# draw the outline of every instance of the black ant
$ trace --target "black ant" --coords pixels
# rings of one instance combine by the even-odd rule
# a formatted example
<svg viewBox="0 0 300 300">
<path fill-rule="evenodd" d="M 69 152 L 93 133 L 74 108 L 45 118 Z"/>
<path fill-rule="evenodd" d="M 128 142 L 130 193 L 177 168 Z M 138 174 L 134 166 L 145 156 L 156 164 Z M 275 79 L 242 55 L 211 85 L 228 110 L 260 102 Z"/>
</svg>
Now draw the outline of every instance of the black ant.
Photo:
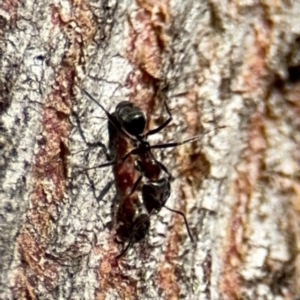
<svg viewBox="0 0 300 300">
<path fill-rule="evenodd" d="M 123 163 L 120 159 L 128 152 L 129 141 L 127 137 L 108 121 L 109 141 L 109 148 L 110 152 L 108 156 L 112 155 L 116 161 L 113 165 L 113 170 L 115 177 L 115 184 L 117 192 L 116 197 L 112 203 L 112 210 L 113 214 L 112 218 L 116 232 L 116 242 L 127 242 L 127 244 L 120 254 L 115 258 L 117 259 L 125 255 L 128 250 L 133 244 L 138 242 L 145 238 L 149 231 L 150 227 L 150 218 L 148 213 L 144 206 L 136 189 L 138 184 L 135 182 L 140 181 L 137 170 L 134 164 L 133 157 L 128 157 Z M 112 118 L 116 119 L 115 112 L 111 114 Z"/>
<path fill-rule="evenodd" d="M 182 216 L 184 220 L 190 239 L 194 241 L 185 216 L 182 212 L 168 208 L 165 204 L 169 197 L 171 192 L 170 182 L 171 176 L 166 167 L 153 156 L 152 149 L 176 147 L 193 141 L 200 138 L 204 135 L 202 134 L 180 142 L 176 142 L 150 145 L 146 137 L 157 133 L 167 126 L 172 120 L 172 116 L 169 108 L 166 102 L 163 102 L 169 117 L 161 125 L 154 129 L 144 133 L 146 125 L 146 118 L 143 112 L 139 107 L 128 101 L 123 101 L 118 104 L 114 113 L 110 114 L 103 106 L 90 95 L 87 91 L 83 90 L 85 94 L 103 110 L 108 118 L 108 127 L 110 135 L 110 149 L 115 149 L 114 158 L 108 162 L 88 169 L 100 168 L 113 165 L 122 165 L 133 155 L 137 156 L 134 166 L 141 174 L 134 183 L 130 194 L 124 192 L 128 186 L 132 186 L 133 170 L 128 173 L 128 169 L 125 168 L 128 175 L 125 181 L 122 173 L 115 167 L 115 176 L 117 181 L 119 177 L 123 185 L 118 192 L 121 192 L 121 202 L 118 207 L 116 221 L 119 225 L 117 231 L 117 235 L 123 240 L 129 240 L 128 244 L 122 252 L 117 258 L 119 258 L 125 254 L 132 244 L 139 241 L 144 238 L 149 230 L 150 224 L 150 216 L 165 207 L 169 210 Z M 137 205 L 132 203 L 132 198 L 143 177 L 147 178 L 147 181 L 142 185 L 141 192 L 143 203 L 148 213 L 137 213 Z M 128 148 L 126 145 L 115 145 L 120 141 L 124 144 L 128 139 L 134 148 L 127 152 L 123 151 Z M 161 179 L 162 170 L 167 175 Z M 119 137 L 119 141 L 115 140 L 116 135 Z M 128 164 L 132 167 L 132 162 Z"/>
</svg>

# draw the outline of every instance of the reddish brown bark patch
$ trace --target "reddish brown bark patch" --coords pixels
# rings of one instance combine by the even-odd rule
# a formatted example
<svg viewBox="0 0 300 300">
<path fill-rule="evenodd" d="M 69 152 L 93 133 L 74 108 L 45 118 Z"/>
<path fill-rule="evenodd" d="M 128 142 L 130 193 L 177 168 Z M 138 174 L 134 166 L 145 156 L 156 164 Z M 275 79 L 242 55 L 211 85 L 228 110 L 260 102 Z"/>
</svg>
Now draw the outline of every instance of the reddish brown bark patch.
<svg viewBox="0 0 300 300">
<path fill-rule="evenodd" d="M 156 280 L 158 286 L 160 287 L 164 294 L 164 299 L 178 299 L 180 294 L 180 288 L 178 275 L 177 268 L 178 267 L 176 259 L 180 250 L 183 230 L 187 230 L 186 229 L 184 222 L 181 216 L 177 214 L 173 213 L 172 218 L 172 226 L 169 236 L 168 234 L 167 246 L 163 258 L 158 266 Z M 177 199 L 181 199 L 180 206 L 175 208 L 185 213 L 186 209 L 184 207 L 186 203 L 182 199 L 186 199 L 185 194 L 183 189 L 181 189 Z"/>
<path fill-rule="evenodd" d="M 245 65 L 246 69 L 243 75 L 244 87 L 244 91 L 253 95 L 260 94 L 265 91 L 266 85 L 264 79 L 268 79 L 268 72 L 267 68 L 266 59 L 269 49 L 271 36 L 270 27 L 269 23 L 262 20 L 255 28 L 254 34 L 255 42 L 254 46 L 249 48 L 249 50 L 245 57 Z"/>
<path fill-rule="evenodd" d="M 21 258 L 21 265 L 16 273 L 14 295 L 27 295 L 31 299 L 35 298 L 34 292 L 40 283 L 50 292 L 57 288 L 58 280 L 59 264 L 51 259 L 46 254 L 51 232 L 58 215 L 58 206 L 62 203 L 66 189 L 68 173 L 68 160 L 69 152 L 67 144 L 71 127 L 69 121 L 69 117 L 72 105 L 71 99 L 73 95 L 73 90 L 76 79 L 76 68 L 79 62 L 83 60 L 81 49 L 83 40 L 91 39 L 91 33 L 95 30 L 91 26 L 90 17 L 86 15 L 87 8 L 80 5 L 81 1 L 77 1 L 73 11 L 73 17 L 69 19 L 63 17 L 59 9 L 52 5 L 52 17 L 54 26 L 51 32 L 55 34 L 57 27 L 64 32 L 69 42 L 70 47 L 62 59 L 61 64 L 56 70 L 56 77 L 50 93 L 46 99 L 41 119 L 42 133 L 34 160 L 32 171 L 32 181 L 30 203 L 30 209 L 27 213 L 26 221 L 17 238 L 18 248 Z M 49 42 L 49 48 L 52 44 L 51 36 Z"/>
<path fill-rule="evenodd" d="M 175 259 L 178 253 L 180 245 L 180 238 L 178 230 L 182 230 L 182 225 L 179 220 L 179 216 L 176 216 L 172 230 L 170 234 L 167 242 L 168 244 L 165 251 L 163 259 L 159 264 L 157 269 L 156 282 L 157 285 L 161 290 L 165 299 L 178 299 L 180 292 L 180 287 L 176 273 L 176 264 Z"/>
<path fill-rule="evenodd" d="M 16 23 L 18 15 L 17 14 L 19 5 L 18 1 L 14 0 L 5 0 L 0 4 L 0 8 L 6 12 L 7 12 L 10 18 L 9 21 L 11 22 L 9 22 L 11 26 L 16 26 Z"/>
<path fill-rule="evenodd" d="M 221 297 L 225 299 L 237 299 L 241 297 L 240 285 L 242 280 L 238 272 L 239 268 L 242 264 L 243 258 L 243 234 L 246 229 L 246 226 L 244 218 L 247 213 L 247 208 L 251 199 L 251 195 L 254 191 L 258 182 L 263 162 L 264 151 L 266 147 L 266 143 L 264 133 L 264 129 L 263 116 L 257 111 L 252 117 L 249 125 L 248 146 L 243 160 L 237 168 L 238 176 L 232 188 L 232 195 L 236 200 L 232 207 L 232 211 L 228 227 L 227 238 L 224 240 L 229 242 L 224 246 L 223 267 L 223 274 L 219 284 Z"/>
<path fill-rule="evenodd" d="M 101 254 L 102 258 L 101 262 L 97 271 L 99 286 L 96 293 L 95 299 L 99 300 L 106 299 L 110 291 L 118 294 L 120 299 L 138 299 L 137 294 L 137 287 L 138 281 L 134 280 L 126 275 L 125 274 L 124 270 L 122 270 L 120 266 L 121 262 L 115 259 L 116 253 L 112 251 L 107 252 L 100 248 L 94 248 L 94 250 L 97 254 Z M 110 248 L 115 249 L 115 244 L 113 236 L 109 241 Z"/>
<path fill-rule="evenodd" d="M 202 140 L 200 139 L 190 143 L 178 147 L 175 149 L 177 161 L 176 162 L 176 166 L 179 172 L 178 176 L 184 180 L 195 190 L 200 190 L 203 179 L 210 174 L 210 163 L 204 154 L 199 148 L 199 144 L 201 146 Z M 197 90 L 197 86 L 190 88 L 188 92 L 180 95 L 180 97 L 184 97 L 186 99 L 183 105 L 178 108 L 184 116 L 185 124 L 187 127 L 185 131 L 187 138 L 195 136 L 202 132 L 201 123 L 200 124 L 201 116 L 201 112 L 198 106 L 197 101 L 198 97 Z"/>
<path fill-rule="evenodd" d="M 67 157 L 68 153 L 66 146 L 62 147 L 68 138 L 69 130 L 69 124 L 67 116 L 62 118 L 57 110 L 45 108 L 42 123 L 44 128 L 43 133 L 46 144 L 42 145 L 36 156 L 35 163 L 33 169 L 33 188 L 30 201 L 31 210 L 27 214 L 28 225 L 34 229 L 34 233 L 27 232 L 27 238 L 23 237 L 25 228 L 21 230 L 18 240 L 20 253 L 23 258 L 22 270 L 26 273 L 31 272 L 39 276 L 39 278 L 44 277 L 43 281 L 45 284 L 46 274 L 45 269 L 38 264 L 47 261 L 44 256 L 44 251 L 38 251 L 39 248 L 44 248 L 51 232 L 51 226 L 53 222 L 57 217 L 57 206 L 63 199 L 66 186 L 66 181 Z M 26 243 L 31 240 L 37 244 L 33 247 L 29 247 Z M 54 278 L 52 277 L 48 280 L 53 282 Z M 57 105 L 61 101 L 56 99 Z M 31 252 L 32 248 L 36 251 Z M 49 285 L 52 286 L 51 282 Z"/>
<path fill-rule="evenodd" d="M 237 167 L 237 177 L 231 189 L 232 197 L 236 199 L 232 207 L 232 211 L 227 231 L 227 236 L 224 240 L 228 243 L 224 245 L 223 266 L 223 274 L 219 284 L 221 298 L 228 299 L 236 299 L 242 297 L 241 286 L 242 279 L 238 271 L 242 265 L 243 259 L 243 235 L 246 230 L 245 216 L 248 214 L 247 210 L 252 194 L 256 189 L 259 179 L 260 173 L 263 167 L 264 155 L 265 148 L 267 148 L 264 131 L 264 116 L 262 111 L 256 111 L 250 118 L 248 133 L 248 144 L 242 161 Z M 262 18 L 260 23 L 256 25 L 254 34 L 255 40 L 255 44 L 251 47 L 246 55 L 245 66 L 245 70 L 242 75 L 244 84 L 243 91 L 250 95 L 250 97 L 263 97 L 266 93 L 266 85 L 264 81 L 267 75 L 267 66 L 265 61 L 267 56 L 270 43 L 270 24 L 266 22 Z"/>
<path fill-rule="evenodd" d="M 15 299 L 26 299 L 33 300 L 38 299 L 35 293 L 35 289 L 34 288 L 30 282 L 30 280 L 28 277 L 27 278 L 23 272 L 17 272 L 15 278 L 15 285 L 13 290 Z"/>
<path fill-rule="evenodd" d="M 128 61 L 133 65 L 133 71 L 127 76 L 126 85 L 130 91 L 130 100 L 138 105 L 147 115 L 148 120 L 155 103 L 159 81 L 162 77 L 163 63 L 163 57 L 168 45 L 168 38 L 166 32 L 167 27 L 169 23 L 169 1 L 152 1 L 154 0 L 141 1 L 137 0 L 137 4 L 139 8 L 135 15 L 129 16 L 129 32 L 127 54 Z"/>
</svg>

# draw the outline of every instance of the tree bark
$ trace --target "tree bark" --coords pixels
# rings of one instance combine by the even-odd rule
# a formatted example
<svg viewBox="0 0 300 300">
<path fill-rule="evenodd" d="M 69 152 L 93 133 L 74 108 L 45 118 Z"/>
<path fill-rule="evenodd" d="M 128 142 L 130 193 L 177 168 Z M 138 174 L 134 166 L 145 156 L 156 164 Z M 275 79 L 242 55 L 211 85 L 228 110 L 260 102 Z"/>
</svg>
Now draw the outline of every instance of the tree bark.
<svg viewBox="0 0 300 300">
<path fill-rule="evenodd" d="M 300 4 L 295 1 L 157 1 L 153 0 L 117 1 L 94 0 L 84 1 L 27 1 L 5 0 L 0 3 L 0 152 L 0 217 L 0 299 L 277 299 L 300 299 L 299 219 L 300 209 L 299 161 L 300 129 Z M 123 258 L 115 259 L 125 245 L 116 243 L 113 223 L 116 197 L 115 182 L 124 180 L 113 173 L 112 168 L 92 168 L 107 161 L 105 147 L 108 143 L 107 118 L 103 110 L 84 94 L 83 90 L 87 91 L 111 113 L 122 100 L 133 102 L 143 110 L 147 118 L 147 130 L 157 127 L 167 118 L 163 103 L 167 102 L 172 112 L 172 124 L 150 138 L 151 144 L 179 141 L 203 134 L 198 140 L 172 149 L 158 149 L 154 151 L 157 158 L 165 164 L 172 175 L 172 190 L 168 206 L 185 213 L 195 241 L 190 240 L 181 216 L 164 209 L 151 219 L 151 229 L 146 239 L 134 245 Z"/>
</svg>

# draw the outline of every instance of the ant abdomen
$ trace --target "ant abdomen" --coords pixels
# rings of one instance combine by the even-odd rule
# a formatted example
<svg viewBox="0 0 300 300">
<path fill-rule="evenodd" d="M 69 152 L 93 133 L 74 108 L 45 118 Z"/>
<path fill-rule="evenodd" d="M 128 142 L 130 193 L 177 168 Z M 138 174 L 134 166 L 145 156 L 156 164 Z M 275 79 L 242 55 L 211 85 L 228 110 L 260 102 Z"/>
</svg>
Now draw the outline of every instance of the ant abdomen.
<svg viewBox="0 0 300 300">
<path fill-rule="evenodd" d="M 171 189 L 170 183 L 168 178 L 162 178 L 162 179 L 155 181 L 149 181 L 145 183 L 142 187 L 142 194 L 143 202 L 149 214 L 154 210 L 157 212 L 159 212 L 165 204 L 169 197 L 170 197 Z"/>
</svg>

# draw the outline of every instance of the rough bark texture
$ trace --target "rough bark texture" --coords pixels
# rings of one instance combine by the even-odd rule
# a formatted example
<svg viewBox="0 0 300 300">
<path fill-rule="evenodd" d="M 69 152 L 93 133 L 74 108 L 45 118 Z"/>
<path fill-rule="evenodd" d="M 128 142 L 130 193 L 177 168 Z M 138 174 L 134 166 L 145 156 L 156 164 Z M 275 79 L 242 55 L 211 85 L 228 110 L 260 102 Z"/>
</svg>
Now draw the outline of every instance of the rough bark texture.
<svg viewBox="0 0 300 300">
<path fill-rule="evenodd" d="M 0 299 L 277 299 L 298 299 L 300 295 L 300 220 L 299 148 L 300 144 L 300 3 L 296 1 L 253 1 L 105 0 L 33 1 L 1 0 L 0 5 L 0 165 Z M 173 115 L 173 123 L 151 139 L 151 143 L 180 140 L 208 131 L 201 140 L 176 148 L 155 151 L 157 157 L 165 163 L 174 177 L 169 205 L 186 213 L 195 241 L 191 244 L 181 217 L 163 209 L 152 221 L 152 227 L 147 239 L 135 245 L 126 256 L 117 261 L 115 257 L 123 247 L 115 242 L 111 225 L 115 195 L 114 176 L 110 167 L 79 172 L 107 161 L 102 144 L 108 144 L 107 119 L 103 111 L 82 93 L 83 87 L 111 112 L 120 100 L 129 100 L 139 105 L 147 115 L 149 129 L 158 126 L 166 116 L 162 103 L 167 100 Z"/>
</svg>

